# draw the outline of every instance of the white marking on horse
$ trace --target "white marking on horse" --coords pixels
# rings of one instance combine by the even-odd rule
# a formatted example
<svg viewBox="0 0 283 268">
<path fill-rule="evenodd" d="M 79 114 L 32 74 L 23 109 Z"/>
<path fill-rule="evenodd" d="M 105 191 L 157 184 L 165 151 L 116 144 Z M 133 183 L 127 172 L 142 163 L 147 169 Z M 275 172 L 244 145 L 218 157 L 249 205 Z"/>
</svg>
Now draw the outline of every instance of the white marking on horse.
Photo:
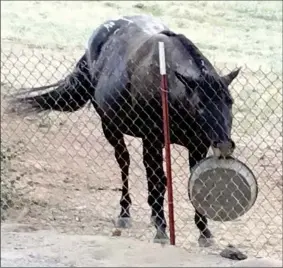
<svg viewBox="0 0 283 268">
<path fill-rule="evenodd" d="M 113 34 L 116 34 L 120 29 L 119 28 L 115 30 Z"/>
<path fill-rule="evenodd" d="M 129 23 L 128 24 L 128 25 L 132 23 L 133 23 L 133 21 L 125 18 L 123 17 L 119 17 L 115 19 L 114 19 L 109 22 L 108 22 L 103 25 L 109 32 L 110 30 L 113 26 L 115 26 L 116 23 L 115 22 L 119 20 L 123 20 Z"/>
<path fill-rule="evenodd" d="M 112 27 L 115 26 L 115 22 L 111 21 L 107 23 L 106 22 L 103 26 L 108 30 L 108 33 Z"/>
<path fill-rule="evenodd" d="M 102 25 L 107 29 L 108 33 L 112 27 L 115 26 L 116 22 L 116 21 L 120 20 L 124 20 L 124 21 L 128 22 L 128 25 L 132 23 L 133 23 L 133 21 L 123 17 L 119 17 L 117 18 L 112 20 Z M 87 41 L 85 45 L 85 49 L 88 50 L 91 42 L 95 34 L 97 34 L 97 30 L 94 30 L 92 34 L 88 40 Z M 119 28 L 115 30 L 114 33 L 115 35 L 119 30 Z"/>
<path fill-rule="evenodd" d="M 121 19 L 128 22 L 128 24 L 134 23 L 132 22 L 134 21 L 124 18 L 123 16 Z"/>
</svg>

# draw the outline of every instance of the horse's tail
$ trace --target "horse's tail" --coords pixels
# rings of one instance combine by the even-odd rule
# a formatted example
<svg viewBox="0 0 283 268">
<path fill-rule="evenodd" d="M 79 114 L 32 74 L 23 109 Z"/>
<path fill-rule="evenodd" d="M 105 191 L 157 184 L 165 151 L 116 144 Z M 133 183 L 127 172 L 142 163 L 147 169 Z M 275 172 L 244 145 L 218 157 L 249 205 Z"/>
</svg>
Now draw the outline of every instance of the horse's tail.
<svg viewBox="0 0 283 268">
<path fill-rule="evenodd" d="M 39 112 L 45 110 L 54 110 L 66 112 L 72 112 L 77 110 L 81 108 L 92 98 L 93 94 L 93 88 L 90 80 L 90 76 L 87 61 L 85 54 L 77 63 L 72 73 L 68 75 L 65 79 L 61 80 L 56 83 L 50 85 L 39 87 L 27 89 L 23 91 L 12 96 L 11 103 L 18 106 L 20 110 L 28 112 L 35 111 Z"/>
</svg>

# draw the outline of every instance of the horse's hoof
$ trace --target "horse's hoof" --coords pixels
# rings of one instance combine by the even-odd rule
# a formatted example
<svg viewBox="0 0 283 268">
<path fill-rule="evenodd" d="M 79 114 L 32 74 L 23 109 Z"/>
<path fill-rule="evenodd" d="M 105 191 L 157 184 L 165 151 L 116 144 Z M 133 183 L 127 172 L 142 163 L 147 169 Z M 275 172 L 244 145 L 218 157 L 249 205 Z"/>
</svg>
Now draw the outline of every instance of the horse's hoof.
<svg viewBox="0 0 283 268">
<path fill-rule="evenodd" d="M 118 219 L 116 225 L 117 228 L 130 228 L 132 225 L 131 218 L 129 217 L 118 217 Z"/>
<path fill-rule="evenodd" d="M 169 239 L 168 235 L 167 235 L 165 230 L 157 230 L 157 232 L 154 238 L 153 242 L 156 243 L 163 244 L 167 244 L 169 243 Z"/>
<path fill-rule="evenodd" d="M 150 224 L 154 226 L 155 225 L 156 217 L 157 216 L 151 216 L 150 219 Z"/>
<path fill-rule="evenodd" d="M 215 242 L 213 238 L 214 237 L 209 238 L 203 237 L 205 236 L 200 236 L 198 240 L 199 246 L 202 247 L 208 247 L 212 246 Z"/>
</svg>

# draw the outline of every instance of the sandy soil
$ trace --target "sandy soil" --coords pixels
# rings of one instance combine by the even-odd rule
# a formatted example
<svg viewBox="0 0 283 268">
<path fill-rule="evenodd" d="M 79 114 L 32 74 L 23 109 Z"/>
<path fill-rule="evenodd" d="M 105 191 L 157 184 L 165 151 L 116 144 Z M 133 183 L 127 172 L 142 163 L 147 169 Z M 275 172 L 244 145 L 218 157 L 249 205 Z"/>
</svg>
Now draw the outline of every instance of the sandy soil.
<svg viewBox="0 0 283 268">
<path fill-rule="evenodd" d="M 167 245 L 163 246 L 131 238 L 126 238 L 105 236 L 73 235 L 61 234 L 53 230 L 37 230 L 32 226 L 16 224 L 4 224 L 1 229 L 1 267 L 282 267 L 282 261 L 269 258 L 249 258 L 243 261 L 234 261 L 226 259 L 214 254 L 200 254 L 190 253 L 184 249 Z"/>
<path fill-rule="evenodd" d="M 51 230 L 37 231 L 26 226 L 22 225 L 15 226 L 8 225 L 8 228 L 2 228 L 1 259 L 1 266 L 4 267 L 99 267 L 228 267 L 237 262 L 211 254 L 205 256 L 202 254 L 191 254 L 183 249 L 174 247 L 169 245 L 164 247 L 160 245 L 128 238 L 106 237 L 108 236 L 71 235 L 61 234 Z"/>
<path fill-rule="evenodd" d="M 87 107 L 73 114 L 61 114 L 54 112 L 48 114 L 31 116 L 23 118 L 6 113 L 6 102 L 2 97 L 18 86 L 16 81 L 23 76 L 24 71 L 15 74 L 11 71 L 4 81 L 1 90 L 1 139 L 7 144 L 16 148 L 22 148 L 21 153 L 12 161 L 11 176 L 18 177 L 18 183 L 26 192 L 21 210 L 10 211 L 10 220 L 31 225 L 38 229 L 51 228 L 57 232 L 78 235 L 102 235 L 109 236 L 114 228 L 113 221 L 119 213 L 120 185 L 120 171 L 115 161 L 112 148 L 103 137 L 99 119 L 92 107 Z M 235 155 L 250 166 L 258 178 L 260 190 L 257 202 L 251 210 L 245 215 L 233 222 L 222 223 L 210 222 L 211 228 L 217 240 L 218 248 L 204 249 L 199 249 L 197 242 L 198 233 L 193 221 L 193 210 L 187 195 L 187 183 L 189 172 L 186 150 L 178 146 L 172 146 L 173 173 L 177 246 L 182 247 L 193 253 L 219 253 L 219 249 L 228 243 L 232 243 L 250 256 L 273 257 L 282 259 L 282 162 L 280 158 L 282 154 L 282 140 L 274 128 L 270 128 L 266 137 L 264 129 L 252 137 L 239 131 L 233 136 L 238 146 Z M 149 221 L 150 211 L 146 201 L 147 197 L 146 182 L 144 168 L 142 164 L 140 140 L 127 136 L 126 140 L 131 157 L 130 180 L 131 192 L 133 204 L 132 209 L 133 224 L 132 228 L 122 232 L 122 238 L 132 237 L 139 240 L 152 241 L 154 230 Z M 33 73 L 25 80 L 31 83 L 36 80 L 37 74 Z M 50 75 L 48 69 L 42 71 L 48 79 Z"/>
</svg>

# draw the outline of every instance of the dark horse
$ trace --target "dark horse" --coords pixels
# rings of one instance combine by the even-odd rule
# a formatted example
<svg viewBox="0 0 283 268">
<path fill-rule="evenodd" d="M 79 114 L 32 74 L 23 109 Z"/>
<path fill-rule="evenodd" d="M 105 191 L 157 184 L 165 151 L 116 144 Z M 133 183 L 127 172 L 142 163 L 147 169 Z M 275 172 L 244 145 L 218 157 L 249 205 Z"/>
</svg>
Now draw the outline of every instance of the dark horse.
<svg viewBox="0 0 283 268">
<path fill-rule="evenodd" d="M 164 214 L 164 196 L 166 189 L 166 179 L 163 168 L 162 150 L 164 146 L 160 86 L 158 42 L 162 41 L 165 45 L 169 92 L 169 106 L 171 142 L 186 147 L 189 152 L 189 162 L 191 170 L 201 160 L 206 157 L 209 147 L 217 148 L 223 156 L 231 154 L 236 146 L 230 137 L 232 122 L 232 116 L 231 112 L 233 101 L 228 89 L 229 85 L 239 73 L 239 68 L 225 76 L 219 76 L 215 69 L 212 65 L 193 43 L 183 35 L 174 33 L 156 19 L 149 16 L 142 15 L 138 16 L 130 16 L 108 21 L 95 30 L 88 43 L 84 54 L 77 63 L 72 73 L 63 80 L 55 84 L 43 87 L 30 89 L 13 98 L 13 102 L 30 111 L 55 110 L 65 112 L 72 112 L 82 108 L 89 100 L 93 105 L 101 119 L 103 132 L 110 144 L 114 147 L 115 157 L 121 169 L 122 185 L 121 210 L 117 224 L 121 227 L 129 227 L 131 201 L 128 180 L 130 157 L 124 141 L 124 134 L 141 138 L 143 143 L 143 163 L 145 167 L 148 186 L 148 203 L 152 209 L 151 218 L 156 228 L 157 232 L 155 239 L 160 241 L 168 238 L 166 234 L 166 222 Z M 195 216 L 195 222 L 200 232 L 200 243 L 213 237 L 207 225 L 207 219 L 196 211 Z"/>
</svg>

